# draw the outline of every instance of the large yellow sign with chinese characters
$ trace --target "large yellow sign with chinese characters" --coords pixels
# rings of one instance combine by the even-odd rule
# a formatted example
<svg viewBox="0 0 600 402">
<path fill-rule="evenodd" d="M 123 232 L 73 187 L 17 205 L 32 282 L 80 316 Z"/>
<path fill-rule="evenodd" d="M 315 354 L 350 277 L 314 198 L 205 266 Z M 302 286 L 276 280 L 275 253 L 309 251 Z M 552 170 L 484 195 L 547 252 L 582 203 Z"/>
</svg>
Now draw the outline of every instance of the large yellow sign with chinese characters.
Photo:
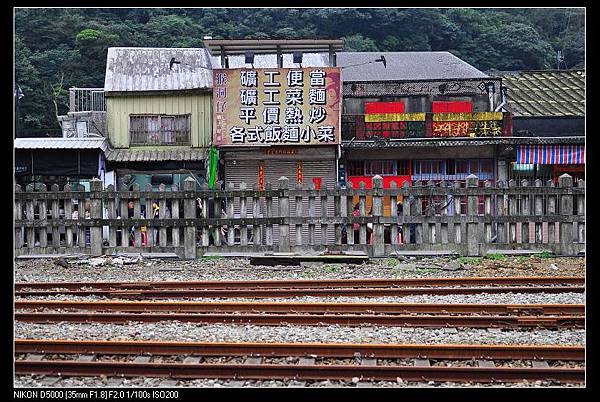
<svg viewBox="0 0 600 402">
<path fill-rule="evenodd" d="M 337 68 L 313 67 L 309 68 L 239 69 L 213 69 L 213 139 L 216 146 L 261 146 L 284 145 L 334 145 L 340 143 L 341 133 L 341 70 Z"/>
</svg>

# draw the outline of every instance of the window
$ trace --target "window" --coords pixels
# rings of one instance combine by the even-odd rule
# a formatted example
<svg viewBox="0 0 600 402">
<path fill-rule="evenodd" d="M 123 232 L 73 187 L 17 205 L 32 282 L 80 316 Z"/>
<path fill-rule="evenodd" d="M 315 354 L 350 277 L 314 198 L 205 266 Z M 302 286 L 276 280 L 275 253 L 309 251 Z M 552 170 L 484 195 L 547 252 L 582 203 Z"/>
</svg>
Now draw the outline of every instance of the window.
<svg viewBox="0 0 600 402">
<path fill-rule="evenodd" d="M 132 115 L 130 118 L 130 145 L 190 145 L 190 115 Z"/>
<path fill-rule="evenodd" d="M 411 165 L 411 161 L 407 160 L 398 160 L 397 163 L 397 175 L 410 175 L 411 173 L 411 168 L 410 170 Z"/>
<path fill-rule="evenodd" d="M 365 165 L 364 161 L 348 161 L 347 164 L 347 172 L 348 176 L 362 176 L 364 175 L 364 171 Z"/>
<path fill-rule="evenodd" d="M 365 175 L 394 175 L 395 171 L 395 161 L 391 160 L 380 160 L 376 161 L 373 161 L 366 163 L 366 168 Z"/>
<path fill-rule="evenodd" d="M 414 163 L 413 175 L 417 176 L 420 175 L 424 175 L 425 177 L 412 178 L 417 180 L 442 179 L 438 176 L 446 174 L 446 167 L 445 160 L 415 160 Z"/>
<path fill-rule="evenodd" d="M 467 160 L 456 160 L 455 163 L 455 174 L 459 175 L 460 174 L 468 174 L 469 172 L 469 161 Z"/>
</svg>

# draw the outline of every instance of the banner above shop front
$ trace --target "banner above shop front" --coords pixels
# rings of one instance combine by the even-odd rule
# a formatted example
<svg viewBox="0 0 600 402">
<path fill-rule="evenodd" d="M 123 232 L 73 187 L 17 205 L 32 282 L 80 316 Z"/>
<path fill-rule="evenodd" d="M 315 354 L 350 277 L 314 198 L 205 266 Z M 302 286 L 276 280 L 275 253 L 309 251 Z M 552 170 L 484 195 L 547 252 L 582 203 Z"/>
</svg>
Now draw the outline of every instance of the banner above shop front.
<svg viewBox="0 0 600 402">
<path fill-rule="evenodd" d="M 339 68 L 312 67 L 314 68 L 232 69 L 214 69 L 213 74 L 213 133 L 214 143 L 218 146 L 260 146 L 283 145 L 334 145 L 340 143 L 341 133 L 341 77 Z"/>
</svg>

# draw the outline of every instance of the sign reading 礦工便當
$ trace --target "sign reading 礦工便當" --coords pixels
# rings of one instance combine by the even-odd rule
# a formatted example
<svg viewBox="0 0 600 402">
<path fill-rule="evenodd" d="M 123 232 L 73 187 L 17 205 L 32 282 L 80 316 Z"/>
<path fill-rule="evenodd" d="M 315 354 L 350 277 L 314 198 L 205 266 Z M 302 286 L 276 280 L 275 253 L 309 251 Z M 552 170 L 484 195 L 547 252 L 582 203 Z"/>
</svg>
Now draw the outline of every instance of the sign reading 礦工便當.
<svg viewBox="0 0 600 402">
<path fill-rule="evenodd" d="M 311 67 L 313 68 L 233 69 L 214 69 L 213 74 L 213 135 L 214 143 L 219 146 L 259 146 L 282 145 L 334 145 L 340 143 L 341 131 L 341 73 L 339 68 Z"/>
</svg>

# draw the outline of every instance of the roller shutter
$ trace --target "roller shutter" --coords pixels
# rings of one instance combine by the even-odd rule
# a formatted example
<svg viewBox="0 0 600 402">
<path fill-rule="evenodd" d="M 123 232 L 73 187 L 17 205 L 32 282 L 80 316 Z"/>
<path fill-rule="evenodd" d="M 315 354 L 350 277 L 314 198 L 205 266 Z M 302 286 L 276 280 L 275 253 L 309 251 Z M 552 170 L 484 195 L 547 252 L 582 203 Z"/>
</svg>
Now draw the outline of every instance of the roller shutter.
<svg viewBox="0 0 600 402">
<path fill-rule="evenodd" d="M 232 160 L 225 159 L 225 183 L 233 183 L 238 190 L 241 182 L 245 182 L 248 189 L 258 182 L 258 160 L 236 160 L 235 166 Z M 328 160 L 314 161 L 303 161 L 303 181 L 304 185 L 311 183 L 313 178 L 322 178 L 322 185 L 334 189 L 336 177 L 336 166 L 334 158 Z M 271 183 L 273 189 L 278 189 L 278 179 L 282 176 L 288 177 L 291 188 L 296 185 L 297 161 L 289 160 L 266 159 L 264 162 L 266 183 Z M 335 239 L 335 232 L 334 227 L 330 225 L 327 232 L 328 243 L 333 243 Z M 296 216 L 296 207 L 295 198 L 293 197 L 289 200 L 290 216 Z M 308 224 L 303 225 L 302 245 L 308 245 Z M 296 228 L 293 224 L 290 228 L 290 239 L 291 245 L 296 245 Z M 317 225 L 315 229 L 315 245 L 321 244 L 321 228 Z M 321 214 L 320 199 L 316 198 L 315 203 L 315 213 L 318 218 Z M 247 201 L 247 216 L 251 218 L 253 209 L 252 200 Z M 240 208 L 239 198 L 234 201 L 235 216 L 239 216 Z M 303 198 L 303 216 L 308 215 L 308 200 Z M 334 212 L 333 199 L 328 205 L 328 216 L 333 216 Z M 273 212 L 278 215 L 278 199 L 273 198 Z M 278 227 L 274 225 L 274 244 L 278 244 Z M 261 212 L 266 210 L 265 200 L 261 198 Z"/>
</svg>

